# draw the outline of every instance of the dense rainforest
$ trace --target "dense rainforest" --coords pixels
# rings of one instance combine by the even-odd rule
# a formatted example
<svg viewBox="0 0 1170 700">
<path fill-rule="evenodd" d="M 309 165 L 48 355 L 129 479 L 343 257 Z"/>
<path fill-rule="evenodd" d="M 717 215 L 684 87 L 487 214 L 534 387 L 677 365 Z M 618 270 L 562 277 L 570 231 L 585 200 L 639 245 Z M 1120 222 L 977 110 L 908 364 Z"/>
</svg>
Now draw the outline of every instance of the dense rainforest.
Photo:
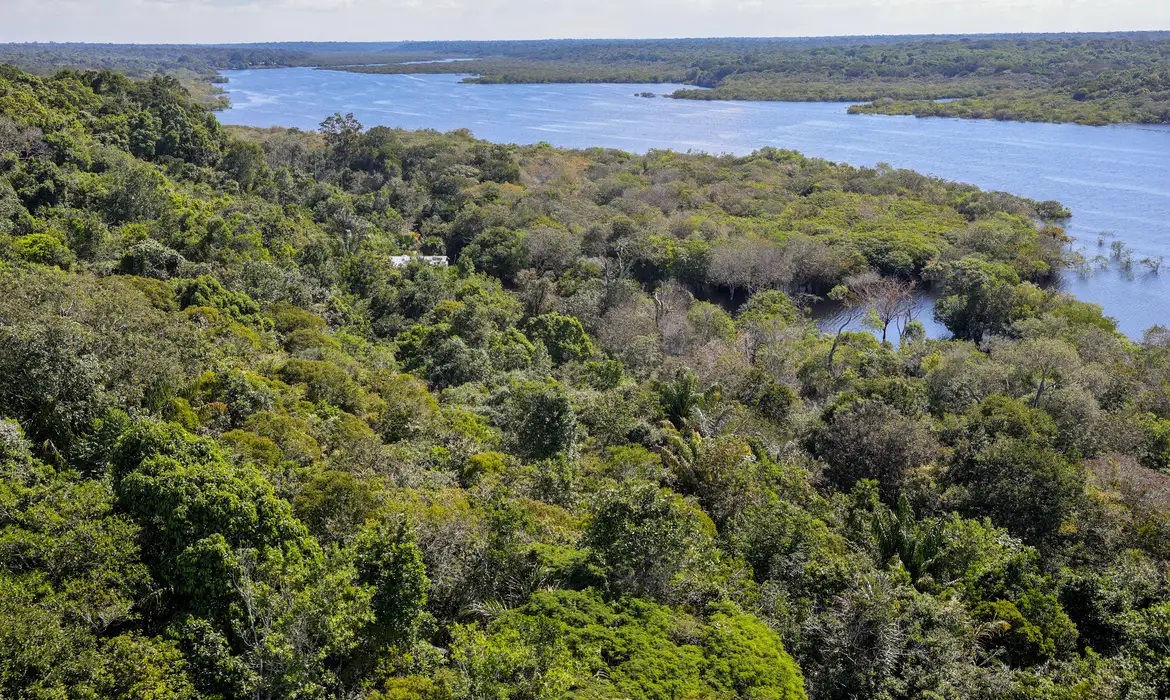
<svg viewBox="0 0 1170 700">
<path fill-rule="evenodd" d="M 3 66 L 0 80 L 0 698 L 706 699 L 1166 698 L 1170 688 L 1170 331 L 1155 327 L 1139 343 L 1123 337 L 1100 311 L 1045 285 L 1064 263 L 1063 208 L 887 168 L 852 168 L 773 149 L 741 157 L 502 146 L 466 134 L 367 129 L 345 114 L 328 118 L 319 131 L 224 129 L 169 77 L 136 82 L 115 73 L 66 71 L 44 78 Z M 928 340 L 914 316 L 914 287 L 929 287 L 954 340 Z M 825 332 L 804 311 L 814 297 L 833 299 L 841 313 Z"/>
<path fill-rule="evenodd" d="M 203 103 L 221 107 L 226 104 L 216 88 L 217 71 L 226 69 L 311 66 L 366 73 L 469 73 L 468 83 L 561 83 L 570 82 L 673 83 L 695 86 L 672 91 L 672 98 L 708 100 L 848 101 L 853 112 L 1092 124 L 1170 122 L 1170 33 L 1146 33 L 733 39 L 597 40 L 351 43 L 287 43 L 228 46 L 132 46 L 69 44 L 0 44 L 0 62 L 10 62 L 33 72 L 54 72 L 59 68 L 115 70 L 143 78 L 160 72 L 180 76 Z"/>
</svg>

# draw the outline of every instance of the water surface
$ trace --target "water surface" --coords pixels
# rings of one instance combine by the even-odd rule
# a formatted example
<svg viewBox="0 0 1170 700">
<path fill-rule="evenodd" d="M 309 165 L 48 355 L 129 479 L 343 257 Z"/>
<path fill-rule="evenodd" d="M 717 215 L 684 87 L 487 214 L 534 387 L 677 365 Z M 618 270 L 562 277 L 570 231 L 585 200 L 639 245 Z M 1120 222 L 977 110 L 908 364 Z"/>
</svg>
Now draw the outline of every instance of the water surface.
<svg viewBox="0 0 1170 700">
<path fill-rule="evenodd" d="M 1123 240 L 1135 260 L 1164 256 L 1169 264 L 1158 275 L 1137 264 L 1127 272 L 1116 261 L 1087 275 L 1068 272 L 1061 284 L 1080 299 L 1101 304 L 1125 333 L 1137 338 L 1152 324 L 1170 325 L 1170 127 L 1132 125 L 1103 127 L 847 114 L 844 103 L 710 102 L 639 98 L 640 91 L 668 94 L 682 85 L 466 85 L 455 75 L 377 75 L 295 68 L 225 72 L 233 107 L 219 115 L 224 123 L 266 127 L 279 125 L 312 129 L 333 112 L 353 112 L 363 124 L 444 130 L 467 128 L 480 138 L 507 143 L 547 142 L 560 147 L 611 147 L 640 152 L 656 148 L 742 154 L 767 146 L 798 150 L 810 156 L 868 166 L 879 162 L 1042 200 L 1057 199 L 1075 212 L 1068 230 L 1088 258 L 1108 254 L 1112 240 Z"/>
</svg>

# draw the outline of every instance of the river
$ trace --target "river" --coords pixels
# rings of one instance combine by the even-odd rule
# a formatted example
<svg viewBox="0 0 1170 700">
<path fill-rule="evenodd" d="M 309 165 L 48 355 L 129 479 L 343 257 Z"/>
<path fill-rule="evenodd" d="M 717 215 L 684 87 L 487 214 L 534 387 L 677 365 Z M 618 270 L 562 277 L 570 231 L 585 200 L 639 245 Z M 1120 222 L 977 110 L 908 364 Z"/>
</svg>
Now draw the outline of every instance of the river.
<svg viewBox="0 0 1170 700">
<path fill-rule="evenodd" d="M 479 138 L 508 143 L 545 143 L 574 148 L 601 146 L 640 152 L 656 148 L 742 154 L 767 146 L 799 150 L 807 155 L 865 166 L 882 163 L 1042 200 L 1057 199 L 1074 211 L 1068 230 L 1087 259 L 1110 258 L 1113 241 L 1122 241 L 1134 262 L 1129 270 L 1117 261 L 1095 264 L 1089 272 L 1067 271 L 1059 284 L 1078 298 L 1102 305 L 1124 333 L 1136 338 L 1154 324 L 1170 325 L 1170 127 L 1131 125 L 1100 127 L 930 118 L 848 115 L 844 103 L 706 102 L 638 97 L 639 92 L 668 93 L 681 86 L 616 84 L 494 85 L 463 84 L 455 75 L 382 75 L 294 68 L 224 72 L 233 107 L 218 115 L 224 123 L 264 127 L 281 126 L 315 129 L 329 114 L 352 112 L 364 124 L 447 131 L 467 127 Z M 1165 256 L 1167 265 L 1158 273 L 1138 262 Z"/>
</svg>

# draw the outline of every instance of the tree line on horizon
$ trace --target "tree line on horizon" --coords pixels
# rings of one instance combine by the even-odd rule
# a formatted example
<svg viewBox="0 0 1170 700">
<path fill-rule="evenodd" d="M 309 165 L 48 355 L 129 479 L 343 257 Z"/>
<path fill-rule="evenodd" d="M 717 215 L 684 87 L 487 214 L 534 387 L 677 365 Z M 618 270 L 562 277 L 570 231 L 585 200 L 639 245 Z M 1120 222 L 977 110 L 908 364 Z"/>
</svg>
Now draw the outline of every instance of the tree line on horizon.
<svg viewBox="0 0 1170 700">
<path fill-rule="evenodd" d="M 851 113 L 930 116 L 1103 125 L 1115 123 L 1170 123 L 1170 35 L 1163 31 L 1085 34 L 1003 34 L 960 36 L 913 36 L 611 40 L 345 42 L 295 42 L 213 46 L 208 45 L 0 44 L 0 59 L 34 72 L 50 74 L 59 69 L 116 70 L 142 79 L 161 73 L 179 76 L 204 104 L 225 108 L 218 71 L 248 68 L 310 66 L 364 73 L 470 73 L 469 83 L 670 83 L 694 86 L 675 90 L 670 96 L 680 99 L 717 100 L 852 101 Z M 427 63 L 451 57 L 469 59 L 455 63 Z"/>
</svg>

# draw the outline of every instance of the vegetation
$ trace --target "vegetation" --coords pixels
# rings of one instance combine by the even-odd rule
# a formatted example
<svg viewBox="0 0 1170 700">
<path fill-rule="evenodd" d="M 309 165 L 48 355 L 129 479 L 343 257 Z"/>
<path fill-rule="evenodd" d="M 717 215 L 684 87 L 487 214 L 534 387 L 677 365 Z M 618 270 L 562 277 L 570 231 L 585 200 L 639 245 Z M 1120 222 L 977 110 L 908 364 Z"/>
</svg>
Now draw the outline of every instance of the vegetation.
<svg viewBox="0 0 1170 700">
<path fill-rule="evenodd" d="M 218 70 L 309 65 L 363 73 L 471 73 L 468 83 L 671 83 L 695 86 L 676 90 L 669 96 L 682 99 L 723 100 L 841 101 L 866 103 L 851 106 L 852 113 L 866 113 L 1095 124 L 1121 123 L 1170 123 L 1170 34 L 1146 33 L 954 36 L 950 37 L 849 37 L 798 39 L 718 39 L 258 44 L 230 46 L 134 46 L 70 44 L 0 44 L 0 63 L 9 62 L 36 73 L 53 73 L 59 68 L 113 70 L 144 79 L 160 73 L 176 76 L 207 106 L 225 107 Z"/>
<path fill-rule="evenodd" d="M 118 45 L 112 44 L 32 43 L 28 44 L 0 44 L 0 64 L 13 64 L 35 74 L 51 75 L 62 69 L 115 71 L 136 78 L 144 79 L 157 75 L 167 75 L 178 78 L 199 103 L 215 109 L 226 109 L 229 103 L 220 85 L 227 81 L 218 74 L 220 70 L 303 65 L 308 55 L 301 52 L 252 46 L 221 47 L 178 45 Z"/>
<path fill-rule="evenodd" d="M 1170 123 L 1170 74 L 1165 70 L 1170 53 L 1170 37 L 1163 33 L 1072 35 L 996 35 L 961 37 L 873 37 L 806 39 L 710 39 L 638 41 L 519 42 L 461 42 L 410 44 L 411 50 L 476 59 L 466 63 L 401 64 L 342 66 L 343 70 L 380 73 L 421 72 L 477 73 L 469 82 L 497 83 L 586 82 L 684 83 L 707 89 L 679 89 L 672 97 L 703 100 L 866 101 L 852 112 L 1094 124 L 1125 122 Z"/>
<path fill-rule="evenodd" d="M 1141 343 L 1128 341 L 1099 310 L 1041 285 L 1062 262 L 1061 208 L 883 167 L 863 170 L 769 149 L 744 158 L 490 145 L 465 134 L 368 129 L 340 114 L 314 132 L 224 129 L 171 79 L 71 71 L 44 78 L 0 67 L 0 648 L 0 696 L 27 698 L 1023 698 L 1152 698 L 1170 695 L 1166 662 L 1170 613 L 1170 332 L 1156 327 Z M 905 303 L 911 284 L 932 285 L 953 340 L 926 340 Z M 875 332 L 819 331 L 802 308 L 812 295 L 829 297 Z M 392 255 L 448 255 L 451 266 L 395 265 Z"/>
</svg>

